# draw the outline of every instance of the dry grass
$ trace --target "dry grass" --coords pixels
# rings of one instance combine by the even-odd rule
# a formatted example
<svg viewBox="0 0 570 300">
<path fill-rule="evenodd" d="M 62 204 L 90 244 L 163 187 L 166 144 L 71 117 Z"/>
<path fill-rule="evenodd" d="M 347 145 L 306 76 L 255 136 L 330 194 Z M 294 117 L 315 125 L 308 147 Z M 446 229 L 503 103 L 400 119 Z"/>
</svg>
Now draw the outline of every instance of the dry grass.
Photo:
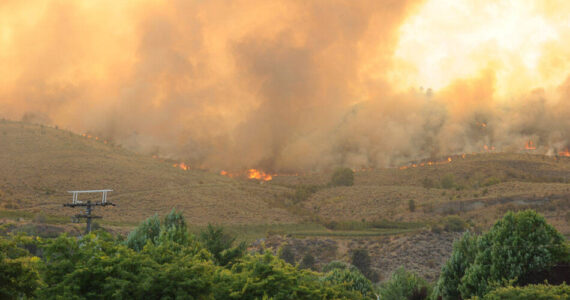
<svg viewBox="0 0 570 300">
<path fill-rule="evenodd" d="M 453 156 L 451 163 L 405 169 L 389 168 L 356 172 L 354 187 L 327 187 L 331 172 L 326 172 L 288 176 L 277 176 L 269 183 L 261 184 L 256 181 L 227 178 L 211 172 L 200 170 L 183 171 L 172 167 L 172 162 L 159 160 L 131 152 L 114 145 L 91 139 L 63 130 L 18 122 L 0 121 L 0 209 L 27 213 L 28 217 L 39 213 L 56 217 L 70 216 L 76 213 L 70 209 L 62 209 L 62 204 L 71 200 L 66 190 L 111 188 L 110 200 L 120 206 L 95 211 L 105 217 L 102 222 L 111 226 L 130 228 L 144 219 L 154 214 L 164 215 L 174 207 L 184 211 L 189 223 L 199 227 L 209 223 L 226 224 L 231 231 L 242 232 L 249 238 L 256 234 L 266 234 L 272 224 L 326 223 L 332 221 L 373 221 L 381 219 L 402 222 L 434 222 L 449 214 L 458 214 L 476 224 L 487 226 L 508 209 L 534 208 L 541 212 L 563 233 L 570 234 L 568 211 L 570 207 L 570 159 L 527 154 L 506 154 L 502 153 Z M 275 229 L 287 233 L 304 232 L 317 235 L 326 234 L 324 230 L 301 230 L 279 225 Z M 296 187 L 318 185 L 315 193 L 310 193 L 303 197 L 293 197 Z M 453 188 L 442 189 L 444 178 L 452 178 Z M 415 212 L 410 212 L 408 202 L 413 199 L 416 207 Z"/>
<path fill-rule="evenodd" d="M 286 188 L 267 184 L 261 185 L 255 181 L 230 179 L 213 173 L 199 170 L 186 171 L 172 167 L 172 163 L 133 153 L 121 148 L 63 130 L 18 122 L 0 121 L 0 209 L 24 211 L 34 214 L 40 212 L 47 215 L 70 216 L 76 213 L 70 209 L 63 209 L 62 204 L 72 200 L 68 190 L 109 188 L 115 190 L 108 198 L 119 206 L 95 210 L 109 222 L 136 223 L 154 214 L 164 215 L 174 207 L 184 212 L 190 223 L 195 224 L 217 223 L 236 224 L 279 223 L 295 223 L 300 219 L 288 211 L 271 205 L 274 194 L 282 193 Z"/>
</svg>

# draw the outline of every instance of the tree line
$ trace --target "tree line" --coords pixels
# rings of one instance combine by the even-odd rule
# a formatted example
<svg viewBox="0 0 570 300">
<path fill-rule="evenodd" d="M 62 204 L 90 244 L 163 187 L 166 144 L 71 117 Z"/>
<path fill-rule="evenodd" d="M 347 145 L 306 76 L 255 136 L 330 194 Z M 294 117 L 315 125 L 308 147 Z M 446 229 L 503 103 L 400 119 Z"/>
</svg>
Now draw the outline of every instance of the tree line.
<svg viewBox="0 0 570 300">
<path fill-rule="evenodd" d="M 485 299 L 552 299 L 570 295 L 570 288 L 553 275 L 552 270 L 562 270 L 562 277 L 566 275 L 570 254 L 566 239 L 534 211 L 509 212 L 486 233 L 478 236 L 467 231 L 454 245 L 452 255 L 443 267 L 438 281 L 433 286 L 417 275 L 400 268 L 385 282 L 375 285 L 368 279 L 373 276 L 365 252 L 354 251 L 353 264 L 336 261 L 330 263 L 317 272 L 289 263 L 278 256 L 273 255 L 271 251 L 248 252 L 245 243 L 239 243 L 220 227 L 210 225 L 198 235 L 190 235 L 183 214 L 174 210 L 162 219 L 156 215 L 144 221 L 125 238 L 100 231 L 80 237 L 74 237 L 64 234 L 52 239 L 21 235 L 0 236 L 0 299 L 260 299 L 378 299 Z M 551 279 L 549 284 L 544 284 L 544 279 Z"/>
</svg>

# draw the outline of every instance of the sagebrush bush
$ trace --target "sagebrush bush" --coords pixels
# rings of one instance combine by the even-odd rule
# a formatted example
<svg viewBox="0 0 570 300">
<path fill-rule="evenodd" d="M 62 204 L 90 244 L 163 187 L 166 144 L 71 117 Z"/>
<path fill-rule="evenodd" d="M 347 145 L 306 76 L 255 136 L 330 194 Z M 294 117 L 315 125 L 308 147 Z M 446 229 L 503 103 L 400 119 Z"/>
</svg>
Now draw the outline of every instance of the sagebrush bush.
<svg viewBox="0 0 570 300">
<path fill-rule="evenodd" d="M 349 168 L 340 168 L 336 170 L 335 170 L 332 176 L 331 181 L 331 185 L 334 186 L 352 186 L 354 183 L 354 172 Z"/>
</svg>

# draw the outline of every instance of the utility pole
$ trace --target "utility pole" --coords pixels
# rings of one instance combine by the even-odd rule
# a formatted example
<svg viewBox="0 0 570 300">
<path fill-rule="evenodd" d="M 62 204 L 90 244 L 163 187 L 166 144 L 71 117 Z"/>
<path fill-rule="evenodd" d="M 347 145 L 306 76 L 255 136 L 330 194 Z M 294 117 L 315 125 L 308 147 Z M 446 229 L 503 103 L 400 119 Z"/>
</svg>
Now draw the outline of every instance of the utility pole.
<svg viewBox="0 0 570 300">
<path fill-rule="evenodd" d="M 102 218 L 102 216 L 97 216 L 91 214 L 94 207 L 99 206 L 117 206 L 112 203 L 107 201 L 107 193 L 113 191 L 109 189 L 105 189 L 103 190 L 89 190 L 71 191 L 67 191 L 73 194 L 72 203 L 63 204 L 64 207 L 73 207 L 71 208 L 80 207 L 85 207 L 85 212 L 82 214 L 76 214 L 73 218 L 74 222 L 79 222 L 80 219 L 85 218 L 87 224 L 85 233 L 87 234 L 91 232 L 92 223 L 92 219 L 97 218 Z M 83 193 L 102 193 L 102 197 L 101 202 L 92 202 L 89 199 L 87 202 L 83 202 L 78 199 L 79 194 Z"/>
</svg>

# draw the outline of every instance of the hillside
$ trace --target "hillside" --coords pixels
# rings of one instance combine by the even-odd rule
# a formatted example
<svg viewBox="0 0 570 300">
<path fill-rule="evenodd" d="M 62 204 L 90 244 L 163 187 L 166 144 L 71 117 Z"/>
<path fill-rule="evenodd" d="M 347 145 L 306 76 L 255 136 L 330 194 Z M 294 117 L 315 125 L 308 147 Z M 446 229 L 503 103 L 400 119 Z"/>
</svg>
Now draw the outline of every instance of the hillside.
<svg viewBox="0 0 570 300">
<path fill-rule="evenodd" d="M 385 277 L 402 264 L 434 281 L 442 263 L 450 254 L 452 241 L 460 233 L 435 230 L 450 216 L 462 219 L 475 230 L 484 230 L 508 210 L 536 209 L 563 234 L 570 237 L 570 157 L 550 157 L 528 153 L 509 154 L 491 153 L 453 156 L 437 164 L 417 162 L 415 167 L 360 170 L 354 173 L 354 186 L 334 187 L 329 185 L 332 172 L 301 174 L 297 176 L 275 176 L 270 182 L 226 177 L 210 171 L 174 168 L 175 162 L 137 154 L 105 141 L 54 128 L 4 120 L 0 122 L 0 224 L 10 223 L 27 232 L 53 236 L 65 230 L 78 234 L 83 231 L 84 224 L 70 224 L 70 217 L 79 211 L 61 207 L 72 199 L 67 190 L 109 188 L 114 190 L 108 198 L 119 206 L 96 209 L 95 213 L 104 217 L 100 224 L 110 230 L 126 233 L 142 220 L 154 214 L 164 215 L 174 207 L 184 212 L 192 231 L 196 232 L 208 223 L 225 224 L 228 231 L 251 243 L 252 247 L 267 246 L 275 251 L 283 244 L 293 245 L 298 260 L 306 253 L 313 253 L 319 266 L 336 259 L 348 261 L 350 250 L 363 247 L 369 250 L 374 268 Z M 410 199 L 414 202 L 415 210 L 410 212 Z"/>
<path fill-rule="evenodd" d="M 415 167 L 360 170 L 355 173 L 355 184 L 350 187 L 329 187 L 331 172 L 304 174 L 297 176 L 276 176 L 269 182 L 225 177 L 209 171 L 173 168 L 174 161 L 166 161 L 134 153 L 111 143 L 55 128 L 5 120 L 0 122 L 0 207 L 6 210 L 66 217 L 76 213 L 68 209 L 62 209 L 62 204 L 71 201 L 67 190 L 109 188 L 114 190 L 109 199 L 120 205 L 100 212 L 108 222 L 129 227 L 156 213 L 162 215 L 174 207 L 183 211 L 192 224 L 203 225 L 207 223 L 242 224 L 286 224 L 306 222 L 326 223 L 332 221 L 348 222 L 353 221 L 388 219 L 393 221 L 434 222 L 446 215 L 458 214 L 475 224 L 487 226 L 507 209 L 522 209 L 530 207 L 540 211 L 565 234 L 570 234 L 568 212 L 570 204 L 570 157 L 550 157 L 528 153 L 511 154 L 492 153 L 451 156 L 431 165 L 426 161 L 415 162 Z M 297 191 L 307 186 L 316 186 L 316 193 L 308 193 L 301 199 L 291 200 Z M 409 209 L 411 199 L 417 208 L 411 213 Z"/>
<path fill-rule="evenodd" d="M 71 216 L 77 212 L 70 209 L 63 209 L 62 204 L 72 201 L 67 191 L 71 190 L 108 188 L 114 190 L 108 198 L 119 206 L 96 210 L 96 214 L 102 215 L 107 223 L 133 225 L 154 214 L 164 215 L 174 207 L 183 211 L 191 224 L 219 223 L 240 224 L 295 223 L 300 219 L 286 210 L 270 205 L 269 196 L 287 189 L 280 186 L 261 184 L 255 181 L 237 180 L 200 170 L 184 170 L 172 167 L 172 162 L 163 161 L 131 152 L 114 145 L 63 130 L 42 126 L 4 120 L 0 122 L 0 209 L 59 216 Z"/>
<path fill-rule="evenodd" d="M 387 219 L 398 221 L 434 221 L 444 216 L 457 214 L 477 225 L 488 226 L 506 211 L 532 208 L 542 213 L 566 235 L 570 234 L 569 220 L 570 198 L 570 157 L 552 157 L 527 153 L 510 154 L 500 153 L 483 153 L 466 155 L 452 156 L 450 161 L 432 165 L 416 163 L 416 167 L 364 170 L 355 172 L 354 186 L 347 187 L 321 188 L 302 204 L 305 209 L 326 220 L 335 221 L 353 221 Z M 330 179 L 331 173 L 326 174 L 312 174 L 296 177 L 276 177 L 273 183 L 287 186 L 306 185 L 325 186 Z M 408 205 L 412 199 L 416 209 L 412 213 Z"/>
</svg>

